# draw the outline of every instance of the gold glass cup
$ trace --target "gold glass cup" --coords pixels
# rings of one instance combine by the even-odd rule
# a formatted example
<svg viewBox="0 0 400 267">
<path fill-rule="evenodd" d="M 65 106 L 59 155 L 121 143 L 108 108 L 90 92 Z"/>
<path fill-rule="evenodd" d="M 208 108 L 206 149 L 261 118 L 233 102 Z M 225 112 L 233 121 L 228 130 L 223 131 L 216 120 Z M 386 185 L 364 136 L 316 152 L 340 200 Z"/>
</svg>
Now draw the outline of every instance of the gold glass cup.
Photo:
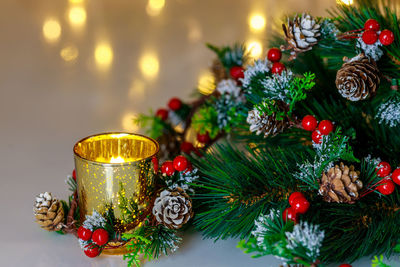
<svg viewBox="0 0 400 267">
<path fill-rule="evenodd" d="M 150 205 L 153 197 L 151 192 L 154 192 L 154 170 L 151 161 L 154 156 L 158 153 L 159 147 L 158 143 L 152 139 L 141 135 L 126 133 L 114 132 L 95 135 L 84 138 L 75 144 L 74 149 L 75 167 L 77 180 L 78 202 L 81 222 L 85 220 L 85 216 L 92 213 L 95 210 L 101 214 L 110 211 L 115 218 L 115 223 L 114 227 L 116 231 L 122 233 L 136 228 L 146 217 L 151 212 Z"/>
</svg>

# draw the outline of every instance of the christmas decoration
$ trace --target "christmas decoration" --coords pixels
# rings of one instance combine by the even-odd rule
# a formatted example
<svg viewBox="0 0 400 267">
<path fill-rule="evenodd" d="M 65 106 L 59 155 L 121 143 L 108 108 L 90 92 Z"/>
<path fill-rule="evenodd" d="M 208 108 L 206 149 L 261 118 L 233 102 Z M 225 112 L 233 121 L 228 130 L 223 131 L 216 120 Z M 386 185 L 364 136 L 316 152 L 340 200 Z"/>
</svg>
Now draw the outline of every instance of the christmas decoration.
<svg viewBox="0 0 400 267">
<path fill-rule="evenodd" d="M 93 232 L 92 237 L 92 242 L 99 246 L 103 246 L 107 243 L 109 239 L 109 235 L 107 231 L 104 229 L 97 229 Z"/>
<path fill-rule="evenodd" d="M 212 72 L 215 80 L 218 83 L 220 81 L 228 78 L 228 76 L 225 69 L 223 64 L 222 63 L 219 59 L 215 59 L 212 64 L 211 69 Z"/>
<path fill-rule="evenodd" d="M 205 144 L 209 142 L 211 141 L 209 140 L 211 140 L 208 132 L 207 132 L 203 134 L 198 133 L 197 136 L 197 140 L 201 143 Z"/>
<path fill-rule="evenodd" d="M 165 121 L 168 117 L 168 111 L 165 109 L 158 109 L 156 113 L 156 117 L 157 116 L 163 120 Z"/>
<path fill-rule="evenodd" d="M 392 93 L 392 94 L 388 99 L 388 100 L 382 103 L 378 108 L 375 118 L 378 119 L 380 124 L 383 124 L 388 126 L 392 128 L 394 128 L 400 125 L 400 94 L 397 90 Z M 397 83 L 397 81 L 394 82 Z"/>
<path fill-rule="evenodd" d="M 175 111 L 179 110 L 182 106 L 182 101 L 178 98 L 173 98 L 168 102 L 168 106 L 171 110 Z"/>
<path fill-rule="evenodd" d="M 288 123 L 286 119 L 281 120 L 277 120 L 276 118 L 276 114 L 274 114 L 274 113 L 270 115 L 261 113 L 258 109 L 254 109 L 248 112 L 247 123 L 250 124 L 250 131 L 252 132 L 256 132 L 257 135 L 263 133 L 265 137 L 268 136 L 272 135 L 272 136 L 277 134 L 281 132 L 287 128 L 288 127 Z"/>
<path fill-rule="evenodd" d="M 291 206 L 293 206 L 294 201 L 293 203 L 293 201 L 297 198 L 302 197 L 300 198 L 305 198 L 303 194 L 304 193 L 298 192 L 294 192 L 290 194 L 288 201 Z"/>
<path fill-rule="evenodd" d="M 381 177 L 385 177 L 389 175 L 391 172 L 391 167 L 389 163 L 385 162 L 380 162 L 376 168 L 377 176 Z"/>
<path fill-rule="evenodd" d="M 193 151 L 195 150 L 195 149 L 192 143 L 188 142 L 184 141 L 186 142 L 182 142 L 181 147 L 180 146 L 181 151 L 187 154 L 189 154 Z"/>
<path fill-rule="evenodd" d="M 312 133 L 312 139 L 315 144 L 321 144 L 322 140 L 322 135 L 320 131 L 318 130 L 314 130 Z"/>
<path fill-rule="evenodd" d="M 352 267 L 352 265 L 348 264 L 340 264 L 339 267 Z"/>
<path fill-rule="evenodd" d="M 303 214 L 307 212 L 309 208 L 310 204 L 304 197 L 298 197 L 293 200 L 291 205 L 295 212 L 299 214 Z"/>
<path fill-rule="evenodd" d="M 302 126 L 304 130 L 309 131 L 314 131 L 316 128 L 318 124 L 318 123 L 315 117 L 311 115 L 308 115 L 304 117 L 302 121 Z"/>
<path fill-rule="evenodd" d="M 91 258 L 97 257 L 100 253 L 100 251 L 98 247 L 94 246 L 93 247 L 89 247 L 84 250 L 85 255 Z"/>
<path fill-rule="evenodd" d="M 395 189 L 395 186 L 391 179 L 384 179 L 378 184 L 377 189 L 381 194 L 385 195 L 389 195 L 393 193 Z"/>
<path fill-rule="evenodd" d="M 368 19 L 364 24 L 364 29 L 366 30 L 379 31 L 380 27 L 379 23 L 374 19 Z"/>
<path fill-rule="evenodd" d="M 60 231 L 64 226 L 64 211 L 62 203 L 60 201 L 53 197 L 51 193 L 46 192 L 38 195 L 35 202 L 33 210 L 36 221 L 43 229 L 50 231 Z"/>
<path fill-rule="evenodd" d="M 282 54 L 281 50 L 278 48 L 272 48 L 268 50 L 268 52 L 267 57 L 269 61 L 274 62 L 279 62 L 281 60 Z"/>
<path fill-rule="evenodd" d="M 164 174 L 162 175 L 166 175 L 170 176 L 174 174 L 175 170 L 174 165 L 172 161 L 167 161 L 163 163 L 161 167 L 161 172 Z"/>
<path fill-rule="evenodd" d="M 375 62 L 362 54 L 361 54 L 351 59 L 344 59 L 345 62 L 337 73 L 336 80 L 336 85 L 338 89 L 340 94 L 347 99 L 352 101 L 356 101 L 363 100 L 376 93 L 377 87 L 379 86 L 380 80 L 379 76 L 380 74 Z"/>
<path fill-rule="evenodd" d="M 183 171 L 187 169 L 189 161 L 183 156 L 177 156 L 173 161 L 173 165 L 175 170 L 179 171 Z"/>
<path fill-rule="evenodd" d="M 375 43 L 378 39 L 379 38 L 377 32 L 373 30 L 366 30 L 362 35 L 362 39 L 364 43 L 370 45 Z"/>
<path fill-rule="evenodd" d="M 385 29 L 384 31 L 383 29 L 379 35 L 379 40 L 383 45 L 387 46 L 392 44 L 395 38 L 393 32 L 389 30 Z"/>
<path fill-rule="evenodd" d="M 220 94 L 227 94 L 232 96 L 236 98 L 239 98 L 241 93 L 241 89 L 237 84 L 236 82 L 231 79 L 226 79 L 219 82 L 216 89 Z"/>
<path fill-rule="evenodd" d="M 331 121 L 327 120 L 324 120 L 319 123 L 318 128 L 319 132 L 323 135 L 327 135 L 333 131 L 333 125 Z"/>
<path fill-rule="evenodd" d="M 285 64 L 283 64 L 279 62 L 274 62 L 271 68 L 271 73 L 276 74 L 280 74 L 286 69 L 284 65 Z"/>
<path fill-rule="evenodd" d="M 288 220 L 293 221 L 296 225 L 299 221 L 299 216 L 294 209 L 295 208 L 290 207 L 288 208 L 287 208 L 283 211 L 282 216 L 283 221 L 286 222 Z"/>
<path fill-rule="evenodd" d="M 165 190 L 161 192 L 159 197 L 155 200 L 153 210 L 153 214 L 158 222 L 161 223 L 169 228 L 177 229 L 183 226 L 193 215 L 192 208 L 192 204 L 190 199 L 188 195 L 180 188 L 176 188 L 175 190 Z"/>
<path fill-rule="evenodd" d="M 400 168 L 396 168 L 398 169 L 394 170 L 391 176 L 392 181 L 397 184 L 400 185 Z"/>
<path fill-rule="evenodd" d="M 72 173 L 72 176 L 75 181 L 76 181 L 76 170 L 74 169 Z"/>
<path fill-rule="evenodd" d="M 335 167 L 330 168 L 327 172 L 323 173 L 320 184 L 320 188 L 319 192 L 323 197 L 325 201 L 330 202 L 348 203 L 351 204 L 357 200 L 359 196 L 359 191 L 362 189 L 363 185 L 359 178 L 359 172 L 355 172 L 353 164 L 349 167 L 340 162 L 340 166 L 336 165 Z"/>
<path fill-rule="evenodd" d="M 244 77 L 244 72 L 242 71 L 244 71 L 242 67 L 240 66 L 233 66 L 230 70 L 230 74 L 233 79 L 238 80 Z"/>
<path fill-rule="evenodd" d="M 92 231 L 82 226 L 80 226 L 77 231 L 78 238 L 84 241 L 89 241 L 91 239 L 92 235 Z"/>
<path fill-rule="evenodd" d="M 312 49 L 312 46 L 316 45 L 320 34 L 320 26 L 313 17 L 307 14 L 303 14 L 300 16 L 295 16 L 292 20 L 288 19 L 287 26 L 283 24 L 283 29 L 285 34 L 285 38 L 289 46 L 281 48 L 283 50 L 292 50 L 290 59 L 295 59 L 298 53 L 304 52 Z"/>
</svg>

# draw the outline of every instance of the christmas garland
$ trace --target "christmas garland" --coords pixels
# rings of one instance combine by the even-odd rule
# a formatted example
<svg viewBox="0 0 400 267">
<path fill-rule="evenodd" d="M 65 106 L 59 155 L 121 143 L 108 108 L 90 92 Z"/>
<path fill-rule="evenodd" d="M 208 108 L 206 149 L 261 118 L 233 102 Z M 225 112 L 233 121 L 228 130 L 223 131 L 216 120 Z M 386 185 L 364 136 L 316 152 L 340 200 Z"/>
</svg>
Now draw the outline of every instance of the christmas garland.
<svg viewBox="0 0 400 267">
<path fill-rule="evenodd" d="M 179 218 L 185 222 L 192 216 L 189 195 L 193 197 L 193 206 L 196 211 L 194 225 L 205 237 L 214 239 L 241 238 L 238 247 L 255 257 L 273 255 L 282 259 L 285 263 L 318 266 L 335 262 L 352 262 L 364 256 L 375 255 L 372 266 L 384 266 L 382 255 L 389 256 L 400 251 L 400 231 L 396 224 L 400 218 L 400 193 L 395 186 L 400 184 L 400 98 L 398 74 L 400 63 L 400 32 L 396 6 L 385 0 L 361 0 L 351 6 L 340 5 L 332 11 L 330 18 L 315 18 L 308 14 L 290 16 L 282 27 L 284 32 L 273 39 L 265 59 L 252 60 L 246 53 L 246 47 L 239 45 L 218 47 L 207 45 L 217 55 L 211 67 L 214 79 L 209 84 L 211 94 L 198 96 L 196 100 L 186 103 L 175 97 L 168 102 L 168 108 L 162 108 L 149 115 L 140 115 L 136 121 L 160 144 L 161 169 L 158 173 L 160 188 L 154 192 L 159 196 L 153 203 L 151 216 L 133 232 L 119 236 L 107 227 L 114 224 L 111 213 L 91 215 L 101 216 L 103 224 L 85 227 L 89 232 L 81 235 L 89 239 L 80 242 L 84 249 L 95 249 L 96 255 L 111 242 L 102 244 L 95 232 L 102 229 L 116 242 L 126 242 L 130 252 L 124 256 L 130 265 L 139 263 L 140 255 L 149 260 L 174 249 L 179 239 L 172 221 L 165 222 L 159 214 L 162 198 L 180 198 L 179 203 L 187 203 L 186 215 Z M 38 221 L 45 229 L 66 232 L 76 232 L 76 208 L 76 192 L 67 203 L 47 200 L 49 194 L 39 195 L 47 204 L 46 209 L 53 211 L 52 224 L 45 226 L 39 216 Z M 190 160 L 195 168 L 187 173 L 188 165 L 181 169 L 172 162 L 166 160 L 177 156 L 184 161 Z"/>
</svg>

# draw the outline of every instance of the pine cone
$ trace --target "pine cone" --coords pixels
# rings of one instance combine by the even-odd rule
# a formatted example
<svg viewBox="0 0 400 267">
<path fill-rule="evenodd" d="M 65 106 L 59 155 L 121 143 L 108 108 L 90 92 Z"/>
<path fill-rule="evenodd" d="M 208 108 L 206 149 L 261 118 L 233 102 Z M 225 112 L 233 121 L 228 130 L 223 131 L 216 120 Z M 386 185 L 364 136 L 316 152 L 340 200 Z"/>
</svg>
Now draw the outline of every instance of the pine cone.
<svg viewBox="0 0 400 267">
<path fill-rule="evenodd" d="M 264 133 L 265 138 L 266 137 L 271 135 L 272 136 L 284 131 L 289 126 L 288 121 L 286 117 L 282 120 L 278 120 L 276 119 L 276 115 L 275 113 L 269 116 L 265 114 L 261 114 L 260 110 L 254 109 L 248 112 L 247 123 L 251 124 L 250 125 L 250 131 L 252 132 L 256 132 L 257 135 L 261 133 Z"/>
<path fill-rule="evenodd" d="M 211 70 L 214 76 L 215 80 L 215 84 L 217 84 L 222 80 L 227 79 L 228 77 L 226 70 L 221 61 L 217 58 L 213 61 L 211 68 Z"/>
<path fill-rule="evenodd" d="M 330 202 L 347 203 L 352 204 L 358 199 L 359 195 L 359 191 L 362 189 L 363 185 L 359 177 L 360 172 L 354 170 L 354 166 L 352 165 L 349 167 L 340 162 L 340 167 L 337 165 L 329 169 L 326 173 L 324 172 L 321 179 L 319 192 L 323 197 L 325 201 Z"/>
<path fill-rule="evenodd" d="M 313 46 L 317 43 L 317 39 L 320 35 L 320 26 L 312 16 L 303 13 L 301 17 L 297 15 L 292 21 L 288 18 L 288 25 L 283 24 L 282 26 L 285 34 L 285 38 L 288 44 L 287 47 L 282 47 L 282 50 L 293 50 L 290 60 L 295 59 L 297 54 L 306 51 L 311 50 Z"/>
<path fill-rule="evenodd" d="M 349 60 L 347 58 L 343 58 L 345 62 L 337 73 L 336 80 L 336 85 L 338 89 L 340 94 L 347 99 L 353 101 L 357 101 L 366 99 L 370 96 L 375 94 L 380 82 L 380 75 L 375 61 L 369 58 L 363 54 L 361 54 Z"/>
<path fill-rule="evenodd" d="M 38 195 L 35 202 L 33 211 L 37 222 L 43 229 L 50 231 L 57 231 L 62 229 L 64 225 L 64 210 L 61 202 L 55 198 L 52 197 L 51 193 L 47 192 Z"/>
<path fill-rule="evenodd" d="M 176 156 L 180 153 L 180 137 L 176 133 L 168 132 L 169 133 L 165 133 L 158 138 L 157 138 L 160 148 L 158 155 L 159 160 L 162 162 L 170 159 L 175 157 Z"/>
<path fill-rule="evenodd" d="M 192 205 L 190 197 L 186 194 L 184 190 L 178 187 L 172 190 L 166 190 L 162 191 L 159 197 L 155 200 L 153 210 L 153 214 L 158 222 L 162 224 L 171 229 L 176 229 L 180 228 L 193 216 Z"/>
</svg>

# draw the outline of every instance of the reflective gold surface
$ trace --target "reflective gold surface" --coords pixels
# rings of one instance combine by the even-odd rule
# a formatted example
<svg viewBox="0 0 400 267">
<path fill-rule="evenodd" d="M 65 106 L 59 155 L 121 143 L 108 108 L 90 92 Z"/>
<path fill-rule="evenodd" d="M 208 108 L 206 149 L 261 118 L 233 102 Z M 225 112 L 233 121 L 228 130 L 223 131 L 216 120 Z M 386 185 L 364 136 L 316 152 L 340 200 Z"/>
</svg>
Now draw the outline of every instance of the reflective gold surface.
<svg viewBox="0 0 400 267">
<path fill-rule="evenodd" d="M 117 222 L 115 229 L 121 232 L 130 230 L 136 227 L 149 213 L 149 203 L 152 197 L 153 178 L 154 174 L 151 162 L 152 157 L 157 153 L 159 148 L 157 143 L 152 139 L 139 135 L 124 133 L 106 133 L 88 137 L 78 142 L 74 147 L 75 161 L 75 165 L 78 187 L 78 196 L 81 220 L 84 220 L 86 214 L 92 214 L 93 210 L 103 213 L 111 207 Z M 127 212 L 127 208 L 133 213 Z"/>
</svg>

